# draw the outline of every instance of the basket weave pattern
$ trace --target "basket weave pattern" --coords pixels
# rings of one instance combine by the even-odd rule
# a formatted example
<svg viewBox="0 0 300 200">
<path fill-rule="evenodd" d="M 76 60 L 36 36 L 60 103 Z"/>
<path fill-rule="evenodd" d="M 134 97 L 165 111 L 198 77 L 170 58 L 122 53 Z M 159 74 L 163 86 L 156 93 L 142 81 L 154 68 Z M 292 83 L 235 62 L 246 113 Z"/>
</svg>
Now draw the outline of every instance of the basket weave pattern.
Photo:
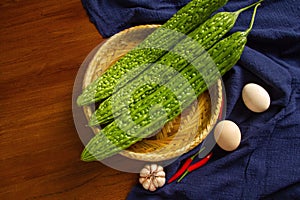
<svg viewBox="0 0 300 200">
<path fill-rule="evenodd" d="M 205 138 L 212 129 L 216 122 L 219 114 L 222 100 L 222 88 L 221 81 L 218 81 L 209 91 L 204 93 L 198 97 L 198 101 L 196 101 L 179 116 L 172 121 L 168 123 L 155 135 L 149 138 L 146 138 L 141 141 L 136 143 L 124 151 L 120 152 L 120 154 L 129 158 L 146 161 L 161 161 L 175 158 L 194 148 L 205 139 Z M 93 56 L 87 67 L 83 82 L 83 88 L 84 88 L 98 77 L 102 75 L 111 65 L 142 41 L 160 25 L 143 25 L 127 29 L 115 35 L 108 39 L 101 45 Z M 88 121 L 94 109 L 90 106 L 84 106 L 83 110 Z M 93 130 L 96 135 L 99 131 L 99 128 L 93 126 Z"/>
</svg>

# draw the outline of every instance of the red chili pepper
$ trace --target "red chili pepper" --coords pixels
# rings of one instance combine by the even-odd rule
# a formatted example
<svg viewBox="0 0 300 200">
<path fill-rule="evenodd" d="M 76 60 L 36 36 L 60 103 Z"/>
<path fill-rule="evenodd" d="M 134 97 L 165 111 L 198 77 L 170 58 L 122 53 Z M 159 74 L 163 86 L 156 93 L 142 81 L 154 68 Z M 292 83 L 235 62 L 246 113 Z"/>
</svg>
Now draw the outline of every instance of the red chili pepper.
<svg viewBox="0 0 300 200">
<path fill-rule="evenodd" d="M 209 154 L 201 160 L 198 162 L 188 167 L 184 174 L 183 174 L 177 182 L 179 182 L 189 173 L 197 169 L 206 164 L 211 157 L 212 157 L 212 153 Z"/>
<path fill-rule="evenodd" d="M 204 158 L 200 161 L 190 166 L 189 166 L 197 155 L 205 149 L 205 147 L 201 149 L 201 150 L 191 157 L 187 159 L 180 169 L 168 180 L 168 183 L 170 183 L 174 181 L 175 180 L 180 177 L 181 178 L 177 181 L 180 182 L 183 177 L 188 173 L 202 166 L 207 163 L 208 159 L 209 160 L 212 155 L 212 153 L 211 153 Z M 222 100 L 221 104 L 220 111 L 218 118 L 220 120 L 222 120 L 224 103 L 224 96 L 222 96 Z"/>
<path fill-rule="evenodd" d="M 188 159 L 187 159 L 181 168 L 168 180 L 168 183 L 170 183 L 177 179 L 179 177 L 185 172 L 193 160 L 192 157 Z"/>
<path fill-rule="evenodd" d="M 206 148 L 202 148 L 202 149 L 191 157 L 187 159 L 180 169 L 168 180 L 168 183 L 171 183 L 172 182 L 181 176 L 188 168 L 196 156 Z"/>
<path fill-rule="evenodd" d="M 198 162 L 194 164 L 189 167 L 188 167 L 187 171 L 188 171 L 190 172 L 195 170 L 199 168 L 208 162 L 208 160 L 211 158 L 212 154 L 211 152 L 210 154 L 209 154 L 204 158 Z"/>
</svg>

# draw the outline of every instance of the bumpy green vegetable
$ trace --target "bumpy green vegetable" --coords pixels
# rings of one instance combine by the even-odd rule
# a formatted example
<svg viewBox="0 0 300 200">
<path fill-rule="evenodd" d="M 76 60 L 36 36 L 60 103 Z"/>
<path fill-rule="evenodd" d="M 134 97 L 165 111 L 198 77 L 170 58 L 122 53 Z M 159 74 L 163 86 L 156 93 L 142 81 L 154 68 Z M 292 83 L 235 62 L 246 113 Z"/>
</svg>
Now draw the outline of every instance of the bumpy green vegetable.
<svg viewBox="0 0 300 200">
<path fill-rule="evenodd" d="M 219 73 L 222 75 L 232 68 L 239 59 L 244 49 L 247 40 L 247 36 L 251 30 L 253 25 L 257 6 L 255 8 L 250 27 L 245 32 L 236 32 L 216 44 L 200 59 L 200 57 L 195 60 L 200 65 L 196 65 L 194 69 L 195 74 L 185 77 L 189 79 L 189 85 L 175 80 L 168 82 L 168 90 L 163 90 L 166 88 L 160 88 L 143 100 L 138 102 L 134 107 L 134 111 L 129 115 L 131 113 L 123 113 L 120 117 L 100 131 L 96 136 L 92 138 L 82 153 L 81 160 L 86 161 L 101 160 L 117 153 L 121 150 L 126 148 L 145 137 L 153 133 L 160 128 L 167 122 L 173 119 L 180 114 L 183 109 L 184 109 L 194 101 L 198 95 L 205 91 L 209 85 L 215 82 L 219 77 Z M 215 64 L 218 69 L 213 71 Z M 162 105 L 164 109 L 159 106 L 155 107 L 155 105 Z M 205 78 L 201 75 L 201 74 L 205 74 Z M 214 62 L 210 62 L 212 58 Z M 134 123 L 130 120 L 133 119 Z"/>
<path fill-rule="evenodd" d="M 123 113 L 127 106 L 135 103 L 141 100 L 156 90 L 159 86 L 164 84 L 172 78 L 179 72 L 183 74 L 188 72 L 189 68 L 184 68 L 189 65 L 191 61 L 200 56 L 202 53 L 210 48 L 226 34 L 234 25 L 236 20 L 240 13 L 248 9 L 257 4 L 257 3 L 251 5 L 234 12 L 220 12 L 213 16 L 197 28 L 192 32 L 168 53 L 159 59 L 156 63 L 152 65 L 138 76 L 135 80 L 129 83 L 124 87 L 100 104 L 99 108 L 93 114 L 89 123 L 90 126 L 101 124 L 106 124 L 112 121 L 116 117 L 117 117 Z M 132 94 L 130 99 L 127 101 L 122 97 L 128 93 Z M 114 98 L 114 106 L 115 111 L 113 114 L 111 98 Z"/>
<path fill-rule="evenodd" d="M 131 78 L 127 77 L 127 80 L 122 80 L 122 82 L 129 81 L 146 68 L 146 66 L 139 67 L 143 65 L 154 62 L 166 53 L 166 51 L 172 48 L 176 44 L 187 34 L 193 30 L 207 19 L 212 13 L 225 4 L 228 0 L 193 0 L 181 9 L 171 18 L 164 24 L 147 37 L 139 46 L 128 53 L 112 66 L 101 76 L 88 86 L 78 98 L 76 103 L 81 106 L 84 105 L 99 101 L 108 97 L 115 91 L 115 88 L 122 76 L 132 69 L 136 69 L 135 73 L 131 73 Z"/>
</svg>

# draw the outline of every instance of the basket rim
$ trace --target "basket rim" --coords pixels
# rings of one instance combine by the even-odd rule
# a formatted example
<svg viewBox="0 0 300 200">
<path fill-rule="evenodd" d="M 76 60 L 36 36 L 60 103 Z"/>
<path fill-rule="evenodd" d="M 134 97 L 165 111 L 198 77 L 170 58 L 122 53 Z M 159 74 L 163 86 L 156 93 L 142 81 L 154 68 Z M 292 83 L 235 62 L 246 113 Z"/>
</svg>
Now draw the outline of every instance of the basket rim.
<svg viewBox="0 0 300 200">
<path fill-rule="evenodd" d="M 149 152 L 147 153 L 143 153 L 130 151 L 126 149 L 118 153 L 118 154 L 128 158 L 143 161 L 148 161 L 150 162 L 157 161 L 155 162 L 162 161 L 173 159 L 182 155 L 193 149 L 201 143 L 207 136 L 213 128 L 217 121 L 219 115 L 222 102 L 222 94 L 223 90 L 221 80 L 219 80 L 212 86 L 217 88 L 217 102 L 214 110 L 211 110 L 212 115 L 211 116 L 209 122 L 204 130 L 200 132 L 202 133 L 197 137 L 188 145 L 169 152 L 158 156 L 157 154 Z M 92 56 L 85 73 L 82 85 L 82 88 L 85 88 L 92 80 L 92 76 L 91 76 L 94 72 L 93 64 L 98 57 L 102 49 L 116 39 L 122 37 L 122 35 L 132 31 L 136 31 L 140 29 L 151 29 L 160 27 L 162 25 L 156 24 L 149 24 L 145 25 L 140 25 L 136 26 L 123 30 L 107 39 L 101 44 L 96 47 L 95 54 Z M 86 117 L 88 121 L 91 114 L 91 108 L 88 106 L 83 106 L 83 110 Z M 100 129 L 96 127 L 91 127 L 95 135 Z"/>
<path fill-rule="evenodd" d="M 142 153 L 130 151 L 126 149 L 120 152 L 119 154 L 129 158 L 132 158 L 143 161 L 150 161 L 148 162 L 154 161 L 158 162 L 159 161 L 163 161 L 167 160 L 174 159 L 190 151 L 199 145 L 207 136 L 211 131 L 216 123 L 217 123 L 220 112 L 223 99 L 222 96 L 222 85 L 220 80 L 218 80 L 215 86 L 218 90 L 218 95 L 216 109 L 213 110 L 209 122 L 204 130 L 202 130 L 198 137 L 194 137 L 196 138 L 187 146 L 182 147 L 164 154 L 157 156 L 157 154 L 153 153 Z"/>
</svg>

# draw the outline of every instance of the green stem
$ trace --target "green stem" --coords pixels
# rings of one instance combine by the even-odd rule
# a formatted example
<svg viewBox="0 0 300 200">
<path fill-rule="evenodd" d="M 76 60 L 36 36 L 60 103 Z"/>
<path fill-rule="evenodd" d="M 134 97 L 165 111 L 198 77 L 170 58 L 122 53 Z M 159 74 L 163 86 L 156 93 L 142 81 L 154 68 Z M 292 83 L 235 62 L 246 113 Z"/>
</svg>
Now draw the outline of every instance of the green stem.
<svg viewBox="0 0 300 200">
<path fill-rule="evenodd" d="M 237 11 L 236 10 L 237 15 L 246 10 L 254 6 L 256 6 L 262 2 L 264 0 L 259 0 L 259 1 L 248 6 L 240 9 Z"/>
<path fill-rule="evenodd" d="M 245 34 L 248 35 L 252 29 L 255 19 L 257 8 L 260 4 L 259 2 L 258 4 L 255 5 L 257 6 L 255 6 L 251 21 L 249 28 L 245 31 Z"/>
<path fill-rule="evenodd" d="M 187 169 L 184 174 L 178 179 L 177 183 L 179 183 L 189 172 Z"/>
<path fill-rule="evenodd" d="M 205 147 L 202 147 L 196 154 L 191 157 L 191 159 L 193 159 L 203 151 L 205 150 Z"/>
</svg>

